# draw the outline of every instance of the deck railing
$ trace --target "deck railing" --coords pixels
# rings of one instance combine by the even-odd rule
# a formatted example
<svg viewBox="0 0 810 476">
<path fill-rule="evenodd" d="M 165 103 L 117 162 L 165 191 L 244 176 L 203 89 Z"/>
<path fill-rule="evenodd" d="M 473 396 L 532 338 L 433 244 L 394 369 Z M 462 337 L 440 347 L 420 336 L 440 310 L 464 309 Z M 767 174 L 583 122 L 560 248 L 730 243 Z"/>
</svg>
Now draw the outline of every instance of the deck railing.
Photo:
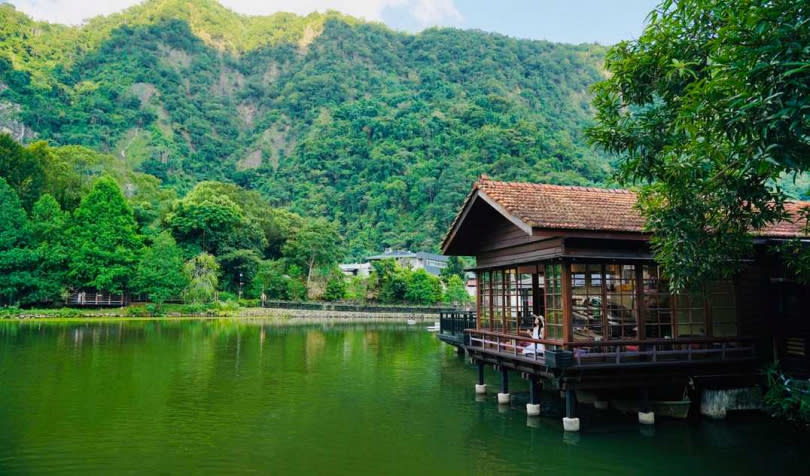
<svg viewBox="0 0 810 476">
<path fill-rule="evenodd" d="M 128 304 L 127 296 L 120 294 L 114 294 L 99 292 L 83 292 L 73 292 L 67 297 L 66 305 L 73 307 L 117 307 L 124 306 Z"/>
<path fill-rule="evenodd" d="M 555 340 L 539 339 L 478 329 L 467 329 L 470 350 L 479 349 L 487 353 L 510 357 L 517 360 L 534 362 L 556 368 L 571 367 L 591 368 L 625 366 L 649 366 L 718 361 L 725 362 L 751 360 L 755 358 L 754 338 L 744 337 L 696 337 L 671 339 L 589 341 L 565 343 Z"/>
<path fill-rule="evenodd" d="M 475 327 L 476 323 L 476 315 L 475 311 L 443 311 L 439 313 L 440 333 L 444 334 L 459 335 L 463 335 L 465 330 Z"/>
</svg>

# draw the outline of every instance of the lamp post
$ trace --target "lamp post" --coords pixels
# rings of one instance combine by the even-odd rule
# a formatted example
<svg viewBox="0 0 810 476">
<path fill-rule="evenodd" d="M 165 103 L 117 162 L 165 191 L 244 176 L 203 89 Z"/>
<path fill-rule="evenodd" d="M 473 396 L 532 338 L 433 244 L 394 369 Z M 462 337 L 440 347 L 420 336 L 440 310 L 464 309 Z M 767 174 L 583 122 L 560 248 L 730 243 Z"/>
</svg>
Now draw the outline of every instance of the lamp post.
<svg viewBox="0 0 810 476">
<path fill-rule="evenodd" d="M 243 274 L 241 271 L 239 274 L 239 286 L 238 299 L 241 300 L 242 296 L 243 278 Z"/>
</svg>

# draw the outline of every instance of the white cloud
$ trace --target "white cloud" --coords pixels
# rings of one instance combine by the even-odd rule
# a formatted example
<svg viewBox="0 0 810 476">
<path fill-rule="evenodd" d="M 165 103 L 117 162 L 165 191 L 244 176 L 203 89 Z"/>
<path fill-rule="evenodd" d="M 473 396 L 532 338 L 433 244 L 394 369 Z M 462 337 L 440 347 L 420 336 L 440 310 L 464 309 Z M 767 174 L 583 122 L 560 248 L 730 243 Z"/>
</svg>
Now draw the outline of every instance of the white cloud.
<svg viewBox="0 0 810 476">
<path fill-rule="evenodd" d="M 422 27 L 458 23 L 461 19 L 461 15 L 455 5 L 455 0 L 275 0 L 271 1 L 251 0 L 220 0 L 222 4 L 239 13 L 254 15 L 265 15 L 280 11 L 285 11 L 303 15 L 316 11 L 336 10 L 346 14 L 376 21 L 382 21 L 383 11 L 394 8 L 398 11 L 411 15 L 416 23 Z M 11 0 L 16 8 L 39 20 L 68 24 L 78 24 L 87 19 L 99 15 L 105 15 L 122 10 L 137 3 L 137 0 Z"/>
</svg>

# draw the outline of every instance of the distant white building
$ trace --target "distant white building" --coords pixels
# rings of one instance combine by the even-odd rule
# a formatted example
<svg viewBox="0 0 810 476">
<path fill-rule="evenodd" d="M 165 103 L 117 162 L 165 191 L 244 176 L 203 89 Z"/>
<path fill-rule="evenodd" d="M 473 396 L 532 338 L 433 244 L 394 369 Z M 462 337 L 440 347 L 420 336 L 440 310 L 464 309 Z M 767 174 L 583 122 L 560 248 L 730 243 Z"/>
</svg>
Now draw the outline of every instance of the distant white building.
<svg viewBox="0 0 810 476">
<path fill-rule="evenodd" d="M 465 272 L 465 282 L 466 280 L 465 287 L 468 294 L 473 298 L 477 296 L 477 281 L 475 273 L 469 272 Z"/>
<path fill-rule="evenodd" d="M 447 267 L 449 257 L 430 253 L 405 251 L 386 249 L 383 254 L 368 257 L 367 260 L 370 262 L 388 259 L 394 259 L 400 266 L 407 267 L 413 270 L 423 269 L 429 273 L 437 276 L 441 274 L 441 270 Z"/>
<path fill-rule="evenodd" d="M 369 277 L 372 267 L 370 263 L 366 262 L 367 263 L 358 263 L 340 264 L 339 267 L 342 273 L 347 276 L 354 277 Z"/>
</svg>

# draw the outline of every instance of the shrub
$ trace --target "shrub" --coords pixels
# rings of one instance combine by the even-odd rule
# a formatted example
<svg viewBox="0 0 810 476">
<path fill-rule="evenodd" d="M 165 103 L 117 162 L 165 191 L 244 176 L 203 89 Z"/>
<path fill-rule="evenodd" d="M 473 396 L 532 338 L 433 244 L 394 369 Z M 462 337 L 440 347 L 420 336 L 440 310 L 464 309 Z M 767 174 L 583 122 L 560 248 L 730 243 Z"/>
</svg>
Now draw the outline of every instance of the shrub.
<svg viewBox="0 0 810 476">
<path fill-rule="evenodd" d="M 810 380 L 798 381 L 786 377 L 780 372 L 778 363 L 766 369 L 768 388 L 764 398 L 765 407 L 771 416 L 806 426 L 810 425 Z"/>
<path fill-rule="evenodd" d="M 324 300 L 329 301 L 336 301 L 343 300 L 346 295 L 346 283 L 343 275 L 332 275 L 327 282 L 325 291 L 323 297 Z"/>
</svg>

